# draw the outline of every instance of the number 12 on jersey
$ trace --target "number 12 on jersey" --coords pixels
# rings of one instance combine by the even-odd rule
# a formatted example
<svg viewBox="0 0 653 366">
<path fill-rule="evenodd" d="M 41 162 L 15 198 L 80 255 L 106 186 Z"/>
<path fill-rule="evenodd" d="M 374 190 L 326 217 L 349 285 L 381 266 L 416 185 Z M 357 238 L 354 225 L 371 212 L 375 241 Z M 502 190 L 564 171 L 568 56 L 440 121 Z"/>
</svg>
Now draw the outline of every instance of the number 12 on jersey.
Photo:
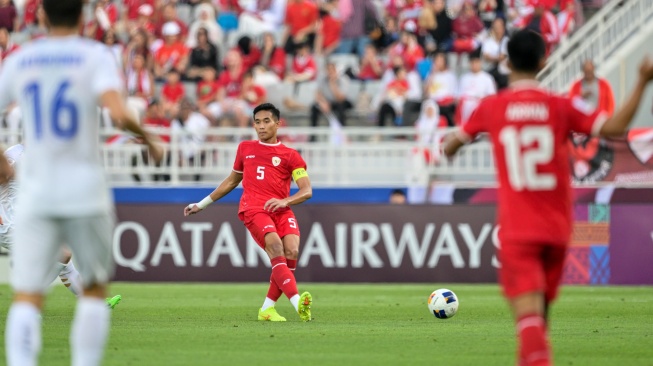
<svg viewBox="0 0 653 366">
<path fill-rule="evenodd" d="M 49 118 L 52 124 L 52 130 L 57 137 L 64 139 L 72 138 L 76 135 L 78 127 L 78 109 L 74 102 L 66 99 L 64 95 L 66 91 L 70 86 L 70 81 L 63 81 L 58 87 L 55 95 L 52 99 L 46 101 L 49 108 L 45 110 L 50 113 Z M 42 100 L 42 93 L 40 84 L 36 82 L 32 82 L 25 87 L 24 92 L 26 97 L 31 99 L 33 103 L 33 116 L 35 124 L 35 130 L 36 138 L 39 139 L 43 136 L 44 131 L 41 98 Z M 63 112 L 68 114 L 68 123 L 63 123 L 62 116 Z"/>
<path fill-rule="evenodd" d="M 514 126 L 507 126 L 502 129 L 499 136 L 500 141 L 503 146 L 508 177 L 510 184 L 514 190 L 521 191 L 526 189 L 531 190 L 551 190 L 555 188 L 557 184 L 557 180 L 555 174 L 549 173 L 538 173 L 537 170 L 538 165 L 543 165 L 551 162 L 554 156 L 554 135 L 552 129 L 548 126 L 525 126 L 520 129 Z"/>
</svg>

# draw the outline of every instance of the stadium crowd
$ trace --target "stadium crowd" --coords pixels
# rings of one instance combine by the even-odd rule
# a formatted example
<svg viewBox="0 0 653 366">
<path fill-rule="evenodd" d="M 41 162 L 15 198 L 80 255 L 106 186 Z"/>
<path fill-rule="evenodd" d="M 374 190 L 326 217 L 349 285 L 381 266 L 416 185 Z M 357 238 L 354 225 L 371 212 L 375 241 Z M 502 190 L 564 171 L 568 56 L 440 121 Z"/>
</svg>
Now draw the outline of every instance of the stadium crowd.
<svg viewBox="0 0 653 366">
<path fill-rule="evenodd" d="M 206 128 L 220 126 L 245 127 L 249 125 L 253 107 L 265 100 L 279 100 L 283 111 L 299 114 L 316 127 L 324 118 L 333 126 L 348 125 L 352 115 L 374 120 L 377 125 L 412 125 L 427 129 L 464 123 L 480 100 L 507 85 L 506 46 L 509 34 L 517 29 L 528 28 L 543 34 L 549 53 L 582 22 L 582 4 L 578 0 L 191 0 L 97 0 L 89 5 L 87 21 L 81 33 L 110 47 L 124 72 L 129 104 L 140 114 L 145 125 L 189 131 L 196 145 L 204 141 Z M 0 0 L 0 39 L 1 59 L 5 58 L 27 40 L 41 38 L 47 30 L 39 0 L 29 0 L 17 7 L 12 0 Z M 20 112 L 8 112 L 5 124 L 9 127 L 20 125 Z M 351 92 L 353 82 L 363 86 Z M 315 85 L 313 89 L 301 89 L 304 84 Z"/>
</svg>

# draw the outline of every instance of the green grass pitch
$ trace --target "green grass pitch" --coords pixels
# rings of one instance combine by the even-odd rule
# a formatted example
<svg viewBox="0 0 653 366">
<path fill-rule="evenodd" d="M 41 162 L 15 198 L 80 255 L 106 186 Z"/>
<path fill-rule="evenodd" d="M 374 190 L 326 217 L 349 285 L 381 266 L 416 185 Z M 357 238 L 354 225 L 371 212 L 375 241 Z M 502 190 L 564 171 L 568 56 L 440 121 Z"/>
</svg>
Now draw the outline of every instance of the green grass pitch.
<svg viewBox="0 0 653 366">
<path fill-rule="evenodd" d="M 313 322 L 303 324 L 284 297 L 276 307 L 289 321 L 285 323 L 258 322 L 255 317 L 268 288 L 263 284 L 117 284 L 112 286 L 111 293 L 123 295 L 123 302 L 113 311 L 111 336 L 105 357 L 105 365 L 339 365 L 513 365 L 515 348 L 513 323 L 497 287 L 493 285 L 387 285 L 301 284 L 300 290 L 310 290 L 314 296 Z M 556 365 L 653 365 L 653 289 L 649 287 L 565 287 L 552 313 L 551 335 Z M 68 339 L 75 301 L 65 287 L 56 286 L 49 297 L 43 319 L 44 348 L 41 358 L 41 365 L 69 365 Z M 428 311 L 426 301 L 430 292 L 441 287 L 451 288 L 458 296 L 461 303 L 458 315 L 448 320 L 435 319 Z M 0 329 L 4 330 L 6 311 L 11 300 L 8 286 L 0 286 Z M 5 364 L 4 346 L 0 350 L 0 364 Z"/>
</svg>

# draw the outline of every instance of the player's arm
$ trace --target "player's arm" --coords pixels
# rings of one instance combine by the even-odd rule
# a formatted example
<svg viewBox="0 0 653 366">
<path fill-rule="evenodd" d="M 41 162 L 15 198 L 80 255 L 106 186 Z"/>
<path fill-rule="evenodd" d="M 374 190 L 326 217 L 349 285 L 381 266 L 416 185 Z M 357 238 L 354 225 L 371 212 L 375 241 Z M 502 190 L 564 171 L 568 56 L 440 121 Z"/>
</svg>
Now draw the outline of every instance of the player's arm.
<svg viewBox="0 0 653 366">
<path fill-rule="evenodd" d="M 653 80 L 653 61 L 647 56 L 640 65 L 639 76 L 636 84 L 626 102 L 622 107 L 618 109 L 612 117 L 607 119 L 601 128 L 599 134 L 604 137 L 618 137 L 624 135 L 627 128 L 637 111 L 646 88 L 647 84 Z"/>
<path fill-rule="evenodd" d="M 486 131 L 484 126 L 488 113 L 484 112 L 489 108 L 485 106 L 491 103 L 487 98 L 482 101 L 474 111 L 465 125 L 452 132 L 448 133 L 444 138 L 443 147 L 444 152 L 447 157 L 451 157 L 456 154 L 459 149 L 468 142 L 472 141 L 477 134 Z"/>
<path fill-rule="evenodd" d="M 187 216 L 195 214 L 201 211 L 212 203 L 220 199 L 229 193 L 239 185 L 243 178 L 243 172 L 232 171 L 229 176 L 221 182 L 221 184 L 211 193 L 199 202 L 190 204 L 184 208 L 184 216 Z"/>
<path fill-rule="evenodd" d="M 100 99 L 103 106 L 109 110 L 110 116 L 117 128 L 129 131 L 143 138 L 144 143 L 148 146 L 149 151 L 155 162 L 159 163 L 163 158 L 164 153 L 161 147 L 157 144 L 157 140 L 154 136 L 142 129 L 139 123 L 133 114 L 129 112 L 119 92 L 115 90 L 108 90 L 101 95 Z"/>
<path fill-rule="evenodd" d="M 273 212 L 281 208 L 284 208 L 293 205 L 301 204 L 312 197 L 312 187 L 307 173 L 305 168 L 302 167 L 292 170 L 292 175 L 299 189 L 296 193 L 284 199 L 273 198 L 267 201 L 264 205 L 264 209 Z"/>
</svg>

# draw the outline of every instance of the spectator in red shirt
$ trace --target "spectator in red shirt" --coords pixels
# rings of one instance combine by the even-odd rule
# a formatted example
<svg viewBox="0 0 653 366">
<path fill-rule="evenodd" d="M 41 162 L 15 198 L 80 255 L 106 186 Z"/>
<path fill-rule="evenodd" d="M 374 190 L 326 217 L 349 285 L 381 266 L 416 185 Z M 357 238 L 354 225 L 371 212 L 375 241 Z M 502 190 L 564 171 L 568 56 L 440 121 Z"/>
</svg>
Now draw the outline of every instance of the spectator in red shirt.
<svg viewBox="0 0 653 366">
<path fill-rule="evenodd" d="M 270 71 L 274 72 L 280 79 L 284 78 L 286 70 L 286 53 L 282 48 L 277 46 L 273 33 L 265 33 L 263 41 L 263 47 L 260 64 Z"/>
<path fill-rule="evenodd" d="M 401 35 L 400 41 L 390 48 L 389 53 L 390 59 L 394 56 L 399 56 L 403 59 L 405 68 L 409 71 L 413 70 L 418 62 L 424 58 L 424 51 L 418 43 L 415 32 L 416 26 L 414 22 L 408 22 Z"/>
<path fill-rule="evenodd" d="M 15 44 L 10 40 L 10 36 L 8 30 L 5 28 L 0 28 L 0 63 L 4 61 L 6 57 L 7 57 L 13 52 L 19 48 L 19 46 Z"/>
<path fill-rule="evenodd" d="M 204 114 L 205 116 L 210 117 L 210 114 L 206 107 L 217 99 L 220 88 L 220 84 L 216 78 L 217 76 L 217 71 L 212 68 L 207 68 L 202 70 L 202 79 L 198 82 L 196 94 L 197 98 L 197 105 L 200 113 Z"/>
<path fill-rule="evenodd" d="M 39 7 L 41 3 L 41 0 L 27 0 L 25 4 L 24 10 L 23 23 L 23 27 L 28 27 L 32 25 L 37 23 L 37 12 Z"/>
<path fill-rule="evenodd" d="M 546 46 L 546 55 L 548 56 L 556 45 L 560 42 L 560 35 L 556 18 L 546 7 L 542 0 L 531 0 L 534 8 L 533 13 L 525 18 L 526 29 L 530 29 L 541 35 L 545 42 Z"/>
<path fill-rule="evenodd" d="M 185 89 L 180 80 L 180 74 L 174 70 L 170 70 L 167 75 L 167 80 L 161 91 L 163 113 L 168 116 L 174 115 L 178 112 L 179 102 L 185 97 Z"/>
<path fill-rule="evenodd" d="M 254 83 L 254 79 L 253 74 L 250 70 L 243 75 L 241 98 L 242 99 L 247 102 L 247 103 L 252 110 L 258 105 L 264 103 L 267 95 L 266 90 L 262 87 Z"/>
<path fill-rule="evenodd" d="M 293 59 L 292 66 L 290 73 L 286 76 L 285 80 L 292 83 L 315 80 L 317 73 L 317 66 L 315 60 L 310 52 L 310 47 L 307 42 L 299 46 L 299 48 L 297 53 Z"/>
<path fill-rule="evenodd" d="M 168 118 L 166 118 L 163 112 L 159 100 L 153 99 L 148 105 L 146 113 L 143 119 L 143 124 L 145 128 L 150 130 L 155 133 L 158 133 L 162 141 L 166 143 L 170 143 L 170 136 L 169 134 L 171 122 Z"/>
<path fill-rule="evenodd" d="M 407 96 L 410 86 L 407 76 L 407 70 L 402 66 L 398 66 L 393 69 L 394 75 L 394 79 L 388 82 L 383 93 L 383 102 L 379 110 L 378 117 L 378 126 L 380 127 L 384 126 L 387 120 L 391 120 L 391 124 L 399 125 L 398 116 L 402 115 Z"/>
<path fill-rule="evenodd" d="M 244 69 L 241 56 L 239 52 L 231 49 L 226 55 L 225 62 L 226 69 L 221 73 L 218 79 L 221 87 L 219 94 L 219 100 L 221 101 L 227 98 L 237 98 L 241 95 L 242 79 L 246 70 Z"/>
<path fill-rule="evenodd" d="M 364 56 L 361 60 L 360 67 L 360 72 L 358 78 L 362 80 L 376 80 L 380 79 L 383 73 L 383 66 L 382 62 L 378 56 L 377 51 L 374 45 L 368 44 L 366 47 Z"/>
<path fill-rule="evenodd" d="M 140 8 L 144 5 L 149 5 L 153 10 L 155 6 L 155 0 L 123 0 L 123 9 L 124 13 L 123 20 L 126 16 L 126 20 L 129 22 L 136 22 L 140 14 Z"/>
<path fill-rule="evenodd" d="M 142 4 L 138 9 L 138 17 L 134 21 L 130 22 L 129 28 L 131 33 L 136 30 L 141 29 L 147 32 L 147 33 L 154 34 L 156 30 L 156 27 L 152 20 L 154 9 L 151 5 L 147 4 Z"/>
<path fill-rule="evenodd" d="M 0 0 L 0 28 L 6 28 L 11 34 L 14 30 L 18 31 L 20 26 L 20 20 L 17 15 L 17 11 L 15 5 L 9 0 Z"/>
<path fill-rule="evenodd" d="M 253 44 L 252 39 L 248 36 L 242 36 L 238 41 L 237 45 L 232 49 L 240 53 L 244 70 L 247 71 L 251 70 L 252 67 L 259 63 L 261 56 L 261 52 L 255 44 Z"/>
<path fill-rule="evenodd" d="M 453 22 L 453 34 L 454 38 L 453 47 L 453 51 L 459 53 L 470 53 L 477 49 L 480 45 L 477 37 L 484 29 L 484 25 L 476 13 L 476 10 L 472 2 L 466 1 L 463 6 L 460 14 Z"/>
<path fill-rule="evenodd" d="M 48 29 L 47 23 L 45 17 L 45 13 L 42 4 L 39 4 L 36 13 L 36 21 L 26 27 L 26 32 L 31 40 L 43 37 L 47 35 Z"/>
<path fill-rule="evenodd" d="M 319 11 L 317 5 L 309 0 L 288 0 L 286 11 L 285 24 L 288 26 L 285 37 L 286 41 L 285 48 L 286 53 L 291 54 L 295 54 L 299 44 L 308 44 L 312 46 L 315 40 L 315 33 L 317 29 L 317 23 L 319 19 Z"/>
<path fill-rule="evenodd" d="M 155 54 L 154 71 L 155 78 L 160 79 L 164 77 L 170 70 L 175 70 L 182 75 L 185 70 L 188 63 L 189 50 L 180 39 L 180 34 L 181 30 L 177 23 L 173 22 L 169 22 L 164 25 L 162 32 L 164 39 L 164 44 L 159 48 Z"/>
<path fill-rule="evenodd" d="M 342 27 L 341 22 L 325 10 L 320 10 L 320 19 L 317 25 L 316 54 L 327 56 L 334 52 L 339 47 L 340 41 L 340 34 Z"/>
<path fill-rule="evenodd" d="M 182 40 L 185 39 L 188 33 L 188 28 L 186 24 L 178 18 L 175 6 L 173 2 L 168 2 L 161 8 L 160 12 L 161 18 L 159 21 L 155 34 L 156 37 L 160 37 L 164 36 L 163 29 L 166 23 L 173 22 L 179 26 L 180 30 L 180 35 L 179 35 Z"/>
</svg>

